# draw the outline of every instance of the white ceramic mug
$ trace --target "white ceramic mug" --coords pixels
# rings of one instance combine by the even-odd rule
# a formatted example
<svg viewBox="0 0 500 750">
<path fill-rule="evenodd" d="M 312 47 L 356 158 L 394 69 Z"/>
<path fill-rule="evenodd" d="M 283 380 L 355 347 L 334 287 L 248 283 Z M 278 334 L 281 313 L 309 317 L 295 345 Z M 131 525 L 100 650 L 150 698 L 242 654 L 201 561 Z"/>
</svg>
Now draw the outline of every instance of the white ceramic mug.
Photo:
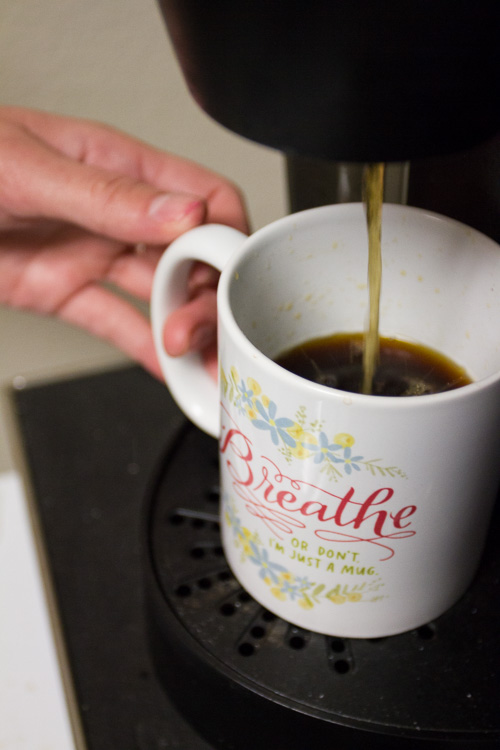
<svg viewBox="0 0 500 750">
<path fill-rule="evenodd" d="M 414 208 L 384 205 L 382 236 L 383 269 L 380 334 L 429 345 L 464 367 L 475 382 L 459 389 L 427 396 L 398 398 L 358 395 L 319 385 L 284 370 L 272 360 L 284 350 L 310 339 L 338 332 L 363 332 L 367 313 L 367 232 L 361 203 L 317 208 L 284 218 L 247 237 L 228 227 L 206 225 L 184 234 L 168 248 L 157 269 L 152 298 L 152 320 L 157 350 L 166 381 L 177 403 L 194 423 L 220 440 L 222 542 L 229 565 L 245 589 L 266 608 L 297 626 L 326 634 L 350 637 L 381 637 L 412 629 L 438 617 L 464 593 L 477 569 L 498 484 L 500 445 L 500 248 L 494 241 L 455 221 Z M 167 315 L 183 301 L 188 267 L 195 258 L 222 270 L 218 291 L 219 388 L 206 373 L 197 354 L 178 359 L 167 357 L 162 346 L 162 328 Z"/>
</svg>

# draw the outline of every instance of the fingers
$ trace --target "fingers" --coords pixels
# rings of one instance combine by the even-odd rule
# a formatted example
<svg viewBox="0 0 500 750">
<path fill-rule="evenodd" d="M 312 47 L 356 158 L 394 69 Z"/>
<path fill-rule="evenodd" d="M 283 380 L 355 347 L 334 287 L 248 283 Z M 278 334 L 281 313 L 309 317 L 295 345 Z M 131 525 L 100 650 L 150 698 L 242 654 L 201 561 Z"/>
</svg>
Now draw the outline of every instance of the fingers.
<svg viewBox="0 0 500 750">
<path fill-rule="evenodd" d="M 207 288 L 216 289 L 220 274 L 214 267 L 201 262 L 195 262 L 192 266 L 190 270 L 188 281 L 187 295 L 188 299 L 192 299 Z"/>
<path fill-rule="evenodd" d="M 146 247 L 138 251 L 133 246 L 118 256 L 111 265 L 106 275 L 106 280 L 116 285 L 126 292 L 142 300 L 149 301 L 151 292 L 155 269 L 164 248 Z"/>
<path fill-rule="evenodd" d="M 216 338 L 217 317 L 216 302 L 216 293 L 214 289 L 207 289 L 200 294 L 172 313 L 166 322 L 164 330 L 164 344 L 166 352 L 171 356 L 180 356 L 190 351 L 203 351 L 214 345 Z"/>
<path fill-rule="evenodd" d="M 106 280 L 141 298 L 148 299 L 160 249 L 187 230 L 206 221 L 224 223 L 245 232 L 249 231 L 243 199 L 237 188 L 227 180 L 195 164 L 153 148 L 108 127 L 85 121 L 16 108 L 0 108 L 0 229 L 16 229 L 17 240 L 40 225 L 51 228 L 60 219 L 78 236 L 68 246 L 68 237 L 45 236 L 32 254 L 18 246 L 3 250 L 3 268 L 8 267 L 10 280 L 2 293 L 9 303 L 43 312 L 56 312 L 63 318 L 116 345 L 158 376 L 159 372 L 149 325 L 139 311 L 98 284 Z M 208 365 L 216 375 L 216 287 L 218 272 L 200 263 L 193 268 L 187 292 L 190 301 L 172 314 L 165 326 L 165 349 L 175 357 L 191 350 L 201 350 Z M 146 247 L 142 253 L 124 252 L 124 247 L 140 243 Z"/>
<path fill-rule="evenodd" d="M 89 229 L 128 242 L 167 243 L 184 231 L 204 221 L 225 223 L 248 232 L 243 201 L 239 192 L 230 182 L 196 164 L 160 151 L 108 127 L 85 121 L 48 115 L 40 112 L 4 109 L 0 111 L 7 114 L 0 123 L 0 166 L 4 188 L 0 184 L 0 202 L 10 201 L 10 208 L 22 216 L 40 214 L 79 223 Z"/>
<path fill-rule="evenodd" d="M 175 156 L 162 154 L 162 159 L 159 158 L 159 152 L 148 155 L 143 164 L 147 177 L 154 184 L 167 189 L 173 185 L 184 192 L 189 193 L 194 193 L 204 198 L 207 210 L 206 221 L 210 223 L 219 223 L 231 226 L 245 233 L 249 233 L 249 226 L 244 199 L 239 189 L 228 180 L 194 163 Z"/>
<path fill-rule="evenodd" d="M 213 380 L 216 382 L 218 381 L 218 363 L 217 348 L 216 343 L 206 348 L 202 353 L 202 360 L 205 368 Z"/>
<path fill-rule="evenodd" d="M 131 305 L 104 288 L 94 285 L 88 285 L 69 298 L 59 310 L 58 315 L 61 319 L 78 326 L 114 345 L 141 365 L 157 378 L 161 378 L 161 373 L 155 350 L 149 323 L 143 315 Z"/>
<path fill-rule="evenodd" d="M 60 226 L 50 233 L 20 232 L 4 233 L 0 258 L 0 301 L 18 307 L 31 309 L 46 314 L 55 313 L 67 299 L 89 284 L 107 282 L 119 287 L 124 291 L 143 300 L 149 300 L 155 267 L 161 254 L 160 248 L 147 247 L 139 254 L 131 247 L 103 237 L 91 235 L 76 227 Z"/>
<path fill-rule="evenodd" d="M 144 242 L 152 244 L 166 244 L 183 232 L 203 222 L 206 212 L 204 201 L 197 196 L 160 192 L 157 188 L 129 177 L 84 164 L 74 162 L 25 137 L 6 138 L 4 129 L 4 136 L 0 141 L 0 168 L 2 176 L 0 187 L 0 204 L 16 219 L 28 219 L 34 217 L 55 218 L 79 225 L 96 234 L 101 234 L 126 242 Z"/>
</svg>

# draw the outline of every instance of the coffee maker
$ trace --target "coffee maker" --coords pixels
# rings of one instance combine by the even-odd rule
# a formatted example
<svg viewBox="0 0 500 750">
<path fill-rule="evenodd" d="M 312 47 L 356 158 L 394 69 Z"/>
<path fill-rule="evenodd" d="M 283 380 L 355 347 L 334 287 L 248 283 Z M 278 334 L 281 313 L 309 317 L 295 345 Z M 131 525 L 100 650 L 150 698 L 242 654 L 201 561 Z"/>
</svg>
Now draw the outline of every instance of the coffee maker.
<svg viewBox="0 0 500 750">
<path fill-rule="evenodd" d="M 493 1 L 447 1 L 297 0 L 158 0 L 187 83 L 196 101 L 208 115 L 235 133 L 281 151 L 286 157 L 291 211 L 333 202 L 360 200 L 363 164 L 387 161 L 393 173 L 384 198 L 443 212 L 500 239 L 497 204 L 499 106 L 498 5 Z M 404 750 L 458 747 L 469 750 L 499 746 L 500 730 L 496 717 L 500 682 L 495 668 L 484 667 L 500 655 L 492 583 L 498 580 L 498 556 L 489 555 L 473 591 L 439 623 L 430 623 L 412 634 L 368 641 L 327 638 L 288 626 L 257 606 L 223 567 L 213 502 L 217 500 L 217 451 L 210 438 L 188 427 L 168 453 L 151 487 L 146 534 L 150 550 L 145 578 L 152 654 L 159 677 L 173 701 L 214 748 L 248 750 L 263 747 L 278 750 L 377 748 Z M 196 453 L 197 473 L 186 470 Z"/>
<path fill-rule="evenodd" d="M 494 0 L 480 0 L 476 3 L 428 0 L 371 2 L 367 0 L 312 0 L 306 4 L 297 0 L 201 2 L 197 0 L 158 0 L 185 78 L 193 97 L 208 115 L 235 133 L 282 151 L 286 158 L 291 211 L 323 204 L 360 199 L 362 163 L 380 161 L 389 163 L 386 200 L 424 207 L 457 218 L 492 236 L 499 237 L 500 111 L 498 34 L 500 11 Z"/>
</svg>

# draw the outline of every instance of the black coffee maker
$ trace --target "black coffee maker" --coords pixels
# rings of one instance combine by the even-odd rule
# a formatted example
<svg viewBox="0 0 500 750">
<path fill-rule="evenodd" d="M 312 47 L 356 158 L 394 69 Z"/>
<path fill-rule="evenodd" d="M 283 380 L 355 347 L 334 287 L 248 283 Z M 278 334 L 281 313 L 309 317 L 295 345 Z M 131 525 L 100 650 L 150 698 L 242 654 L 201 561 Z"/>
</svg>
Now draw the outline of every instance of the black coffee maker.
<svg viewBox="0 0 500 750">
<path fill-rule="evenodd" d="M 306 3 L 301 0 L 158 0 L 191 94 L 211 117 L 234 132 L 280 150 L 286 155 L 291 211 L 344 200 L 360 199 L 361 163 L 377 161 L 393 162 L 393 173 L 399 174 L 387 200 L 425 207 L 458 219 L 500 239 L 500 142 L 496 137 L 500 127 L 499 4 L 494 0 L 310 0 Z M 409 160 L 411 176 L 407 181 Z"/>
<path fill-rule="evenodd" d="M 500 239 L 498 219 L 499 113 L 498 0 L 307 0 L 158 0 L 191 93 L 208 114 L 231 130 L 286 154 L 292 210 L 361 197 L 361 172 L 365 162 L 391 162 L 400 176 L 396 199 L 454 216 Z M 500 697 L 498 619 L 494 591 L 500 579 L 498 512 L 478 580 L 461 602 L 437 621 L 408 634 L 373 640 L 329 638 L 295 628 L 264 610 L 243 591 L 224 564 L 218 526 L 217 447 L 214 440 L 188 425 L 169 450 L 150 489 L 145 583 L 151 651 L 160 681 L 195 729 L 217 750 L 292 750 L 340 748 L 344 750 L 482 750 L 500 746 L 498 703 Z"/>
</svg>

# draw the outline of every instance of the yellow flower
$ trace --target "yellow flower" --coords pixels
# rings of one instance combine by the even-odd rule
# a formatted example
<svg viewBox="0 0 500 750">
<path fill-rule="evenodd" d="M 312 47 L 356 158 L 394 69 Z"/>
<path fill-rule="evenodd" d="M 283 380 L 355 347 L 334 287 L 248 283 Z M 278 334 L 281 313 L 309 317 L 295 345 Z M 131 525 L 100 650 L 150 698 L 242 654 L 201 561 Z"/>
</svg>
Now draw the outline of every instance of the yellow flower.
<svg viewBox="0 0 500 750">
<path fill-rule="evenodd" d="M 342 604 L 346 602 L 346 597 L 342 595 L 337 594 L 333 594 L 328 597 L 334 604 Z"/>
<path fill-rule="evenodd" d="M 350 593 L 352 594 L 348 594 L 347 597 L 348 601 L 353 602 L 357 602 L 361 600 L 362 599 L 362 595 L 359 593 Z"/>
<path fill-rule="evenodd" d="M 352 447 L 356 441 L 352 435 L 345 433 L 338 433 L 334 438 L 334 442 L 340 445 L 345 448 L 348 447 Z"/>
<path fill-rule="evenodd" d="M 261 399 L 264 406 L 267 408 L 269 407 L 270 400 L 268 396 L 264 395 L 263 395 Z"/>
<path fill-rule="evenodd" d="M 298 600 L 299 607 L 300 606 L 304 609 L 312 609 L 313 607 L 313 603 L 308 599 L 302 598 Z"/>
<path fill-rule="evenodd" d="M 277 587 L 274 587 L 270 589 L 271 593 L 278 599 L 282 601 L 286 600 L 286 594 Z"/>
<path fill-rule="evenodd" d="M 293 580 L 293 574 L 292 574 L 289 572 L 283 572 L 285 573 L 281 573 L 279 577 L 280 582 L 285 581 L 289 581 Z"/>
<path fill-rule="evenodd" d="M 228 386 L 228 383 L 227 378 L 223 369 L 221 365 L 220 370 L 220 375 L 221 387 L 224 394 L 226 394 Z"/>
<path fill-rule="evenodd" d="M 305 459 L 312 455 L 312 452 L 303 447 L 302 443 L 317 444 L 317 438 L 310 433 L 306 432 L 300 424 L 294 423 L 287 431 L 290 436 L 295 439 L 296 443 L 295 447 L 289 449 L 292 456 L 301 459 Z"/>
<path fill-rule="evenodd" d="M 289 448 L 291 455 L 297 458 L 302 460 L 307 458 L 312 455 L 312 452 L 305 448 L 298 442 L 293 448 Z"/>
<path fill-rule="evenodd" d="M 252 420 L 257 419 L 257 412 L 253 409 L 247 407 L 246 410 L 246 411 L 248 418 Z"/>
<path fill-rule="evenodd" d="M 242 546 L 244 554 L 249 555 L 253 553 L 250 546 L 249 541 L 251 534 L 248 529 L 244 528 L 243 533 L 238 534 L 238 540 Z"/>
<path fill-rule="evenodd" d="M 305 435 L 307 434 L 304 430 L 302 426 L 296 422 L 292 426 L 287 428 L 287 432 L 296 440 L 302 440 Z"/>
<path fill-rule="evenodd" d="M 261 388 L 259 384 L 253 378 L 249 377 L 248 379 L 247 377 L 247 384 L 250 390 L 252 390 L 254 395 L 256 396 L 260 394 L 261 392 Z"/>
</svg>

